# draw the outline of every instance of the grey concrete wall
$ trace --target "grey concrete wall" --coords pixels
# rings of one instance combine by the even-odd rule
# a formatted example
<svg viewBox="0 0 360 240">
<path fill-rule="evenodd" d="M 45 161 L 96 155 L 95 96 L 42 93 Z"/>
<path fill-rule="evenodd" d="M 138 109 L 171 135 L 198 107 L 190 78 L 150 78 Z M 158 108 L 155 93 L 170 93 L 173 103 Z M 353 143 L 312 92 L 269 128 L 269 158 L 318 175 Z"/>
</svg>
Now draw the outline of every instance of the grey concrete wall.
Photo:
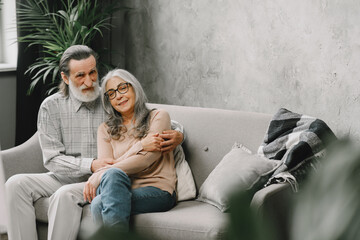
<svg viewBox="0 0 360 240">
<path fill-rule="evenodd" d="M 323 119 L 340 137 L 349 134 L 356 139 L 360 138 L 360 51 L 360 1 L 356 0 L 268 0 L 226 0 L 174 0 L 170 1 L 156 0 L 133 0 L 133 8 L 124 18 L 124 25 L 113 32 L 113 49 L 120 49 L 119 41 L 126 47 L 119 56 L 113 60 L 113 64 L 126 68 L 132 72 L 141 80 L 150 100 L 154 102 L 193 106 L 210 107 L 272 113 L 281 107 Z"/>
<path fill-rule="evenodd" d="M 16 72 L 0 72 L 0 137 L 1 151 L 15 146 L 15 139 L 16 117 Z"/>
</svg>

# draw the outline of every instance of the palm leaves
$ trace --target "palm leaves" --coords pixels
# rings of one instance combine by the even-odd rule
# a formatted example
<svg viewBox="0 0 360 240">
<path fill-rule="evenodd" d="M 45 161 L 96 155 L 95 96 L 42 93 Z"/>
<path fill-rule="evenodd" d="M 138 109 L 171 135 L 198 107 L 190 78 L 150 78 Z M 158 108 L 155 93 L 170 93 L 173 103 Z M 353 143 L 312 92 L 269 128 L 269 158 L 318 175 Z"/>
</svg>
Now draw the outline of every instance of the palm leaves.
<svg viewBox="0 0 360 240">
<path fill-rule="evenodd" d="M 40 48 L 40 57 L 27 69 L 26 74 L 30 74 L 32 80 L 28 92 L 29 95 L 38 83 L 46 84 L 50 80 L 49 84 L 53 86 L 49 91 L 49 94 L 56 89 L 57 84 L 60 80 L 59 75 L 58 63 L 64 51 L 69 47 L 76 44 L 90 45 L 96 35 L 99 34 L 102 36 L 102 31 L 111 27 L 110 23 L 111 14 L 120 9 L 117 5 L 118 0 L 111 4 L 101 4 L 96 0 L 63 0 L 55 2 L 50 6 L 48 0 L 29 0 L 24 3 L 22 3 L 18 9 L 18 27 L 28 34 L 18 38 L 18 42 L 28 42 L 29 46 L 38 45 Z"/>
</svg>

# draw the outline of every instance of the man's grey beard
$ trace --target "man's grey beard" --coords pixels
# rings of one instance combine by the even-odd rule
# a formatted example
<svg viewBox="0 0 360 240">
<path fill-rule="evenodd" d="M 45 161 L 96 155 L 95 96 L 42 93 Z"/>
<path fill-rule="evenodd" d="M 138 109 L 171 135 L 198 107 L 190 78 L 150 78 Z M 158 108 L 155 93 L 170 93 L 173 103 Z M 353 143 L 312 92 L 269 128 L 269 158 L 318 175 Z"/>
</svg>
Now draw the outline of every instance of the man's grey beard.
<svg viewBox="0 0 360 240">
<path fill-rule="evenodd" d="M 90 91 L 82 92 L 82 90 L 87 88 L 84 84 L 79 87 L 75 86 L 75 85 L 69 77 L 69 88 L 75 98 L 82 102 L 91 102 L 98 98 L 98 97 L 100 93 L 100 88 L 98 83 L 98 79 L 95 83 L 94 81 L 92 86 L 93 87 L 93 91 Z"/>
</svg>

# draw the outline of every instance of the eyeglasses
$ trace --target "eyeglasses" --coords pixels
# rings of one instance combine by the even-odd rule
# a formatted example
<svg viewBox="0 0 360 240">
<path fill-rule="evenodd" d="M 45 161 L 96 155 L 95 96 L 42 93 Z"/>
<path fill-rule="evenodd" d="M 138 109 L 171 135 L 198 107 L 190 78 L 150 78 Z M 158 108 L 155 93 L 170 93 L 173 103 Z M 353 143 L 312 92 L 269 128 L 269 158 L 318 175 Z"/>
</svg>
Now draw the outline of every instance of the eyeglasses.
<svg viewBox="0 0 360 240">
<path fill-rule="evenodd" d="M 105 97 L 106 97 L 110 100 L 114 99 L 116 96 L 116 92 L 119 92 L 121 94 L 126 94 L 124 93 L 128 92 L 130 83 L 120 83 L 117 87 L 117 89 L 110 89 L 106 92 L 104 93 Z"/>
</svg>

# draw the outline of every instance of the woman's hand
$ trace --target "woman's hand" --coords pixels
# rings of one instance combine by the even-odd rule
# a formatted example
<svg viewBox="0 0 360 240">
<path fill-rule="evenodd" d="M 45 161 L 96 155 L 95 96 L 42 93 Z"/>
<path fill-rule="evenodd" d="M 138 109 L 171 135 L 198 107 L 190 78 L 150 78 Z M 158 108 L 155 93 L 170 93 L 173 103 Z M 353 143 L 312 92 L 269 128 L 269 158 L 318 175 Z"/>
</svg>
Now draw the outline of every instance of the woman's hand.
<svg viewBox="0 0 360 240">
<path fill-rule="evenodd" d="M 159 137 L 159 133 L 155 133 L 157 134 L 149 134 L 144 138 L 141 141 L 141 143 L 143 147 L 144 151 L 154 152 L 155 151 L 161 151 L 161 145 L 160 145 L 164 140 L 163 138 Z"/>
<path fill-rule="evenodd" d="M 158 136 L 165 140 L 160 144 L 161 146 L 161 151 L 164 153 L 168 153 L 174 150 L 178 145 L 182 143 L 184 137 L 182 133 L 178 131 L 174 130 L 168 130 L 164 131 Z"/>
<path fill-rule="evenodd" d="M 102 175 L 103 175 L 106 169 L 102 169 L 104 170 L 101 170 L 92 174 L 91 176 L 85 184 L 83 192 L 84 200 L 85 201 L 89 201 L 91 204 L 92 199 L 94 199 L 96 195 L 96 191 L 100 183 Z"/>
</svg>

